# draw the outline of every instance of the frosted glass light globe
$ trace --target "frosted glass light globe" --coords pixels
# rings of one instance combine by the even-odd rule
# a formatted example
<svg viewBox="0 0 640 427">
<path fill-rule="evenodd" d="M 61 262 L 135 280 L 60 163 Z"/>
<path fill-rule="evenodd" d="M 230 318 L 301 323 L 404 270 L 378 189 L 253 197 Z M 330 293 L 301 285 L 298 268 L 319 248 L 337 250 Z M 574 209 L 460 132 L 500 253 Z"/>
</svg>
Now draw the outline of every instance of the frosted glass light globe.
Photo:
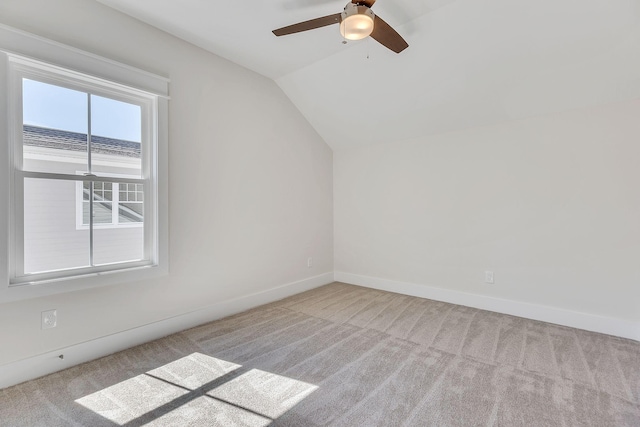
<svg viewBox="0 0 640 427">
<path fill-rule="evenodd" d="M 359 40 L 368 36 L 372 33 L 374 26 L 374 14 L 368 7 L 362 6 L 358 6 L 354 4 L 349 4 L 342 13 L 342 19 L 340 25 L 340 32 L 343 37 L 349 40 Z"/>
</svg>

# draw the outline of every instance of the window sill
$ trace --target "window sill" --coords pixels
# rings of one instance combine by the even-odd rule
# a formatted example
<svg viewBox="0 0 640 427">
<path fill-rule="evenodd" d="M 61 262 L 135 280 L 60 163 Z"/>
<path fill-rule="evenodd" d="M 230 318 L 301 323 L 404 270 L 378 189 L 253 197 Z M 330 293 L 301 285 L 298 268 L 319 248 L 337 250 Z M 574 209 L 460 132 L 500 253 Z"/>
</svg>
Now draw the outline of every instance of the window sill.
<svg viewBox="0 0 640 427">
<path fill-rule="evenodd" d="M 0 290 L 0 304 L 5 303 L 46 296 L 95 288 L 104 286 L 135 282 L 140 281 L 154 279 L 168 275 L 168 267 L 161 265 L 145 265 L 116 270 L 90 273 L 78 276 L 43 280 L 31 282 L 24 282 L 9 284 L 4 288 Z"/>
</svg>

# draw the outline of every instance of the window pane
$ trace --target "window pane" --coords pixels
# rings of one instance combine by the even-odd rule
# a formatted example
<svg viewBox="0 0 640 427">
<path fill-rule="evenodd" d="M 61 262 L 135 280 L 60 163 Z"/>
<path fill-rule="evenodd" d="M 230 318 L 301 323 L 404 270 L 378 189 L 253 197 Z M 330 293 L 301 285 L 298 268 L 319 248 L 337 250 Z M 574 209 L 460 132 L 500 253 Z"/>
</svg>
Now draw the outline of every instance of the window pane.
<svg viewBox="0 0 640 427">
<path fill-rule="evenodd" d="M 124 203 L 119 203 L 119 223 L 143 223 L 143 203 L 133 202 L 128 202 Z"/>
<path fill-rule="evenodd" d="M 112 184 L 110 183 L 94 182 L 94 188 L 93 221 L 94 225 L 98 225 L 113 224 L 113 212 L 112 191 L 104 190 L 101 188 L 110 188 Z M 86 181 L 83 186 L 83 220 L 82 225 L 89 225 L 90 205 L 88 201 L 90 192 L 87 183 Z"/>
<path fill-rule="evenodd" d="M 144 247 L 144 227 L 112 227 L 104 228 L 96 227 L 94 230 L 94 261 L 95 265 L 107 264 L 114 263 L 139 260 L 143 259 Z"/>
<path fill-rule="evenodd" d="M 142 202 L 131 202 L 121 198 L 115 209 L 117 208 L 117 223 L 106 228 L 100 227 L 97 222 L 94 231 L 94 261 L 95 265 L 139 260 L 143 259 L 144 253 L 144 242 L 143 213 L 144 206 Z M 118 183 L 118 189 L 127 189 L 133 184 L 122 183 Z M 130 197 L 132 193 L 124 192 Z M 132 188 L 136 188 L 134 183 Z M 112 201 L 110 205 L 115 204 Z M 96 203 L 97 206 L 102 203 Z"/>
<path fill-rule="evenodd" d="M 95 95 L 91 95 L 92 159 L 92 171 L 99 173 L 107 173 L 125 175 L 136 177 L 141 177 L 141 131 L 142 111 L 140 106 L 116 100 Z"/>
<path fill-rule="evenodd" d="M 95 199 L 94 198 L 93 215 L 94 217 L 93 222 L 95 225 L 106 224 L 112 224 L 112 215 L 113 207 L 111 202 L 101 202 Z M 87 208 L 88 211 L 88 205 Z"/>
<path fill-rule="evenodd" d="M 87 200 L 87 202 L 83 202 L 83 225 L 89 225 L 90 223 L 89 219 L 90 211 L 90 206 L 88 202 Z"/>
<path fill-rule="evenodd" d="M 91 182 L 87 181 L 86 181 L 84 182 L 83 183 L 83 200 L 88 201 L 89 201 L 90 193 L 90 188 Z"/>
<path fill-rule="evenodd" d="M 42 172 L 74 174 L 78 171 L 87 171 L 87 150 L 88 100 L 86 93 L 28 79 L 23 79 L 23 166 L 25 170 Z"/>
<path fill-rule="evenodd" d="M 77 229 L 76 222 L 76 182 L 60 180 L 26 178 L 24 182 L 24 267 L 25 273 L 33 273 L 89 266 L 89 231 L 84 229 Z"/>
</svg>

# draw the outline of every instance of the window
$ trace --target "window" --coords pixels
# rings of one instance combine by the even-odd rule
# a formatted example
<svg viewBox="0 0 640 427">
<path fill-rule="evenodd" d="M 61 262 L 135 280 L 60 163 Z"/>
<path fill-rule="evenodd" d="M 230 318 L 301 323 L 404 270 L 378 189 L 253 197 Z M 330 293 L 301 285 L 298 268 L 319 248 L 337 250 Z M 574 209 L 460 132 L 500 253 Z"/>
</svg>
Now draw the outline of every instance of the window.
<svg viewBox="0 0 640 427">
<path fill-rule="evenodd" d="M 142 184 L 128 183 L 94 183 L 93 192 L 95 201 L 93 208 L 93 227 L 124 227 L 129 226 L 142 227 L 144 220 L 144 193 Z M 88 181 L 76 184 L 80 191 L 77 197 L 78 208 L 77 212 L 78 228 L 81 229 L 90 226 L 90 219 L 91 205 L 90 201 L 91 187 Z"/>
<path fill-rule="evenodd" d="M 158 96 L 141 90 L 18 56 L 8 54 L 10 102 L 10 142 L 12 165 L 11 214 L 10 282 L 13 286 L 141 268 L 158 265 L 158 215 L 157 128 Z"/>
</svg>

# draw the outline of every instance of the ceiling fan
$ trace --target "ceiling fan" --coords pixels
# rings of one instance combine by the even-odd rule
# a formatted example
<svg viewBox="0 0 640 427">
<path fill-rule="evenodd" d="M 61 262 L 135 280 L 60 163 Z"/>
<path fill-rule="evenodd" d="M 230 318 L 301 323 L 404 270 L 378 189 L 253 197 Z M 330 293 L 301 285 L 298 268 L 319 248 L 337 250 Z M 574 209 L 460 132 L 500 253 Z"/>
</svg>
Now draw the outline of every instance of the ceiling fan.
<svg viewBox="0 0 640 427">
<path fill-rule="evenodd" d="M 407 43 L 392 27 L 379 17 L 372 12 L 371 8 L 377 0 L 353 0 L 345 6 L 343 12 L 314 19 L 298 23 L 277 29 L 272 32 L 277 36 L 281 36 L 314 29 L 338 23 L 340 24 L 340 31 L 343 37 L 350 40 L 360 40 L 370 35 L 374 39 L 392 51 L 399 53 L 408 47 Z"/>
</svg>

